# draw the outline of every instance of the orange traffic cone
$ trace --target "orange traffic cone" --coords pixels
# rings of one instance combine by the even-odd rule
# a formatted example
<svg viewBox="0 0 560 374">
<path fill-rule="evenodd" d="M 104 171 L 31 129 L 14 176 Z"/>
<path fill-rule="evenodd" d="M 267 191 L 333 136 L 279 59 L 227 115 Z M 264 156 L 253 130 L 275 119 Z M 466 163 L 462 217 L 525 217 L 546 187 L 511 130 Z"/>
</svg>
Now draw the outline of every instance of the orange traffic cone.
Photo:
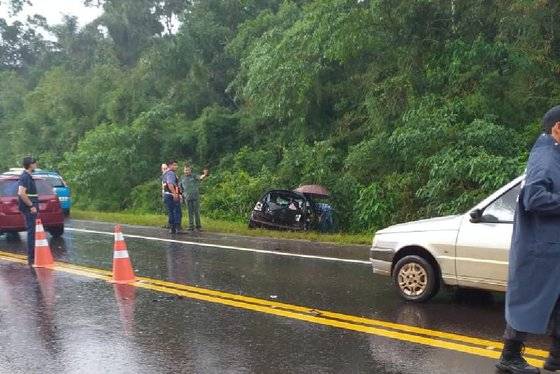
<svg viewBox="0 0 560 374">
<path fill-rule="evenodd" d="M 41 219 L 37 219 L 36 222 L 35 245 L 35 252 L 34 267 L 43 268 L 54 268 L 54 262 L 47 238 L 42 223 Z"/>
<path fill-rule="evenodd" d="M 115 240 L 114 245 L 113 272 L 113 283 L 124 284 L 135 282 L 135 278 L 131 263 L 120 225 L 116 225 L 114 233 Z"/>
</svg>

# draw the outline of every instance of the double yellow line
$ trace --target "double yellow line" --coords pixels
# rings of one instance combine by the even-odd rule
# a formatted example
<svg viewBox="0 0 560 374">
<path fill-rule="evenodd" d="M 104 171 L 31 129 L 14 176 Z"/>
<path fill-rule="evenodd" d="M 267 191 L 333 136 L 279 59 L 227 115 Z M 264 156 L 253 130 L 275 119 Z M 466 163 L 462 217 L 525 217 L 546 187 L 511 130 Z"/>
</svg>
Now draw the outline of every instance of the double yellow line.
<svg viewBox="0 0 560 374">
<path fill-rule="evenodd" d="M 503 346 L 500 342 L 440 331 L 356 316 L 278 302 L 185 285 L 144 277 L 137 277 L 137 281 L 131 284 L 136 287 L 183 297 L 225 305 L 246 310 L 324 325 L 388 338 L 413 343 L 465 353 L 488 358 L 497 359 Z M 108 271 L 60 262 L 56 262 L 54 270 L 109 282 L 112 278 L 112 273 Z M 542 366 L 543 360 L 547 355 L 545 351 L 531 348 L 527 348 L 525 352 L 528 361 L 533 365 Z M 0 260 L 26 264 L 26 256 L 0 251 Z"/>
</svg>

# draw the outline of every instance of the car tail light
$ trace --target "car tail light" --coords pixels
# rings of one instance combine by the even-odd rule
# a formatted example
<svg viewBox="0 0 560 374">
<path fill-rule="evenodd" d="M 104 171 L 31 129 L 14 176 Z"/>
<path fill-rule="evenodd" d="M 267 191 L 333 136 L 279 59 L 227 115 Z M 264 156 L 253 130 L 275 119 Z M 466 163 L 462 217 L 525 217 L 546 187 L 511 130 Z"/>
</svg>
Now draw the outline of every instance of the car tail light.
<svg viewBox="0 0 560 374">
<path fill-rule="evenodd" d="M 0 212 L 6 214 L 17 210 L 17 201 L 0 201 Z"/>
<path fill-rule="evenodd" d="M 60 204 L 58 199 L 56 196 L 55 198 L 51 198 L 46 201 L 47 205 L 46 206 L 46 211 L 55 211 L 59 209 L 60 208 Z"/>
</svg>

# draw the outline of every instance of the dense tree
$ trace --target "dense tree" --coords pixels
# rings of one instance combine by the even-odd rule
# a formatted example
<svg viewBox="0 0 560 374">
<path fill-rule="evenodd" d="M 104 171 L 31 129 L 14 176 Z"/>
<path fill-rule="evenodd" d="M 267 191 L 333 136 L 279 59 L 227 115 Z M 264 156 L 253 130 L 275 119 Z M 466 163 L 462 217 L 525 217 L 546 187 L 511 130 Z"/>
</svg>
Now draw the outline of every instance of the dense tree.
<svg viewBox="0 0 560 374">
<path fill-rule="evenodd" d="M 322 183 L 332 191 L 337 221 L 343 230 L 367 230 L 404 220 L 465 210 L 478 200 L 523 171 L 528 149 L 537 135 L 539 118 L 560 97 L 560 27 L 555 21 L 560 15 L 560 7 L 555 1 L 495 0 L 456 1 L 428 0 L 84 0 L 86 5 L 102 7 L 104 13 L 92 23 L 79 28 L 75 18 L 66 17 L 60 25 L 49 25 L 39 15 L 23 23 L 0 20 L 0 126 L 1 168 L 11 167 L 26 153 L 36 153 L 44 166 L 62 169 L 75 188 L 79 204 L 100 209 L 158 210 L 158 164 L 171 156 L 199 167 L 210 166 L 214 173 L 204 185 L 206 213 L 216 217 L 244 220 L 256 198 L 268 187 L 292 188 L 304 183 Z M 11 0 L 11 11 L 18 12 L 28 1 Z"/>
</svg>

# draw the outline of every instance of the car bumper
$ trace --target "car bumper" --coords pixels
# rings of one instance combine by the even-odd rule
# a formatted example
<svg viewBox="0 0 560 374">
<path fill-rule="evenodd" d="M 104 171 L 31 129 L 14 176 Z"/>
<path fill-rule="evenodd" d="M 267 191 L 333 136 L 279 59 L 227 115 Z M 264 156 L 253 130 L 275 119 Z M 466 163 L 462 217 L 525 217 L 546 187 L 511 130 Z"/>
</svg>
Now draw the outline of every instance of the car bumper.
<svg viewBox="0 0 560 374">
<path fill-rule="evenodd" d="M 250 218 L 250 221 L 256 224 L 265 228 L 280 230 L 297 231 L 305 231 L 304 221 L 298 223 L 293 225 L 285 225 L 278 223 L 260 219 L 260 217 L 256 217 L 253 213 Z"/>
<path fill-rule="evenodd" d="M 26 227 L 25 222 L 23 215 L 19 214 L 4 216 L 0 216 L 0 231 L 7 232 L 11 232 L 26 231 Z M 59 227 L 64 226 L 64 217 L 62 212 L 49 213 L 47 212 L 40 212 L 38 217 L 42 220 L 43 225 L 46 229 Z"/>
<path fill-rule="evenodd" d="M 58 227 L 60 227 L 64 225 L 64 216 L 61 212 L 58 212 L 54 213 L 40 213 L 39 216 L 41 219 L 45 228 Z"/>
<path fill-rule="evenodd" d="M 372 265 L 373 272 L 376 274 L 387 275 L 391 275 L 391 270 L 393 259 L 395 255 L 396 251 L 393 249 L 382 248 L 374 246 L 370 248 L 370 261 Z"/>
</svg>

